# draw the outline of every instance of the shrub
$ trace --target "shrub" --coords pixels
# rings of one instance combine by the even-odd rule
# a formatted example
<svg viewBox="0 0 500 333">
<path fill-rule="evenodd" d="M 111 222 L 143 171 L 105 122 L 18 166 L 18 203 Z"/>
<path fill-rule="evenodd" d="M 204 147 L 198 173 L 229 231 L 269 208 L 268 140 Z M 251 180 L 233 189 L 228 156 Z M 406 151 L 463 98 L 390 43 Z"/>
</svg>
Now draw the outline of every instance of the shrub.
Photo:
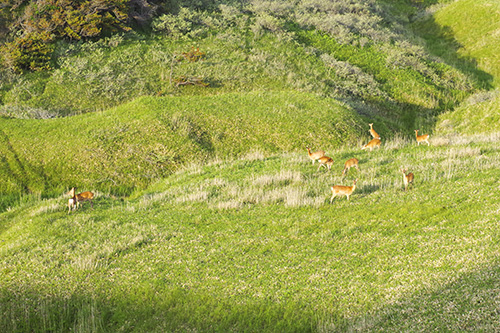
<svg viewBox="0 0 500 333">
<path fill-rule="evenodd" d="M 207 26 L 206 22 L 207 14 L 184 7 L 182 7 L 178 14 L 166 14 L 161 16 L 153 21 L 152 25 L 153 31 L 162 32 L 169 36 L 177 39 L 196 38 L 203 36 L 205 34 Z"/>
<path fill-rule="evenodd" d="M 50 36 L 45 33 L 39 33 L 33 32 L 22 36 L 9 43 L 7 43 L 0 48 L 0 50 L 4 57 L 3 61 L 6 66 L 17 72 L 21 72 L 25 70 L 36 71 L 50 69 L 50 63 L 51 57 L 54 47 L 49 43 L 52 41 Z"/>
<path fill-rule="evenodd" d="M 43 1 L 32 2 L 27 6 L 23 18 L 22 27 L 24 31 L 35 31 L 49 33 L 59 38 L 80 39 L 100 36 L 102 32 L 124 30 L 130 30 L 125 24 L 128 17 L 127 13 L 128 9 L 126 0 L 77 1 L 61 0 L 41 0 Z"/>
<path fill-rule="evenodd" d="M 51 43 L 58 39 L 81 40 L 101 36 L 103 32 L 108 32 L 122 30 L 131 30 L 126 26 L 128 6 L 126 0 L 102 0 L 80 1 L 58 0 L 31 1 L 23 7 L 23 11 L 9 28 L 15 32 L 17 31 L 19 36 L 2 48 L 4 55 L 4 65 L 17 71 L 29 70 L 34 71 L 49 69 L 51 54 L 54 49 Z M 16 6 L 10 5 L 11 11 Z"/>
</svg>

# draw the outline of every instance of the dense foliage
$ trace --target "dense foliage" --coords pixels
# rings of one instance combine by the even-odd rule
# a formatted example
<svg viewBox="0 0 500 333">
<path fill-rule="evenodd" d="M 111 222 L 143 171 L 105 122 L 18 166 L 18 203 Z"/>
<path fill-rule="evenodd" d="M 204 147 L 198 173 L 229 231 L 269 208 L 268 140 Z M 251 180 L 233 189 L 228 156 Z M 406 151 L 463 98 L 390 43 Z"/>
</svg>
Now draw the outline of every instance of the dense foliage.
<svg viewBox="0 0 500 333">
<path fill-rule="evenodd" d="M 418 11 L 412 2 L 402 2 L 396 7 L 384 2 L 370 1 L 255 1 L 182 2 L 168 2 L 151 21 L 152 34 L 135 33 L 117 34 L 94 41 L 57 42 L 53 56 L 53 71 L 32 77 L 3 74 L 7 78 L 0 89 L 0 113 L 8 116 L 25 117 L 30 115 L 59 116 L 105 109 L 144 95 L 194 94 L 210 94 L 232 91 L 295 89 L 346 101 L 355 107 L 358 113 L 372 117 L 380 117 L 395 130 L 413 127 L 416 120 L 431 122 L 434 115 L 453 107 L 477 87 L 477 82 L 457 69 L 432 56 L 412 30 L 408 20 Z M 205 54 L 204 61 L 197 62 L 179 61 L 193 46 Z"/>
<path fill-rule="evenodd" d="M 0 16 L 2 23 L 0 27 L 0 41 L 7 34 L 7 30 L 11 30 L 12 40 L 0 49 L 3 55 L 5 65 L 18 72 L 25 70 L 35 71 L 48 69 L 50 65 L 52 45 L 55 41 L 63 39 L 70 40 L 79 40 L 100 37 L 104 34 L 120 31 L 126 31 L 130 30 L 129 24 L 134 20 L 140 22 L 150 19 L 158 6 L 147 1 L 109 0 L 76 1 L 62 0 L 43 0 L 39 1 L 13 0 L 2 0 L 0 4 Z"/>
</svg>

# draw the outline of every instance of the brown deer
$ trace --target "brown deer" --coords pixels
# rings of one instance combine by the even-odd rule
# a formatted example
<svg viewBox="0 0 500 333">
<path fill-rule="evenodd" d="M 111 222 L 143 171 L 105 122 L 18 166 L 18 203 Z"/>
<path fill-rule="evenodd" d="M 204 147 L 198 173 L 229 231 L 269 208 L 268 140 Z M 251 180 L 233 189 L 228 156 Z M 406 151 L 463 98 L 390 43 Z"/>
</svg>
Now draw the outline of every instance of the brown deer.
<svg viewBox="0 0 500 333">
<path fill-rule="evenodd" d="M 342 174 L 343 177 L 348 171 L 351 167 L 355 167 L 359 172 L 358 162 L 359 163 L 358 159 L 354 158 L 351 158 L 345 162 L 344 168 Z"/>
<path fill-rule="evenodd" d="M 306 150 L 307 148 L 309 158 L 312 160 L 312 164 L 314 164 L 314 162 L 324 156 L 325 156 L 325 151 L 321 150 L 317 151 L 313 153 L 311 153 L 311 151 L 309 147 L 306 147 Z"/>
<path fill-rule="evenodd" d="M 369 131 L 371 135 L 374 139 L 381 139 L 381 138 L 377 132 L 373 129 L 373 123 L 371 123 L 369 124 L 370 128 Z"/>
<path fill-rule="evenodd" d="M 71 197 L 68 202 L 68 206 L 69 210 L 68 213 L 73 209 L 78 209 L 81 204 L 81 202 L 90 201 L 92 210 L 93 208 L 93 203 L 92 199 L 94 198 L 94 194 L 92 192 L 88 191 L 77 194 L 75 194 L 76 189 L 74 186 L 68 193 Z"/>
<path fill-rule="evenodd" d="M 322 156 L 322 157 L 318 159 L 319 165 L 317 172 L 323 166 L 329 170 L 327 171 L 330 171 L 332 166 L 334 162 L 335 161 L 331 158 L 326 156 Z"/>
<path fill-rule="evenodd" d="M 367 144 L 363 147 L 360 149 L 370 149 L 371 152 L 374 148 L 380 148 L 381 142 L 381 140 L 376 138 L 374 138 Z"/>
<path fill-rule="evenodd" d="M 348 201 L 351 194 L 352 194 L 356 187 L 357 179 L 354 181 L 352 186 L 350 186 L 336 185 L 331 187 L 332 196 L 330 200 L 331 204 L 333 200 L 337 195 L 346 195 Z"/>
<path fill-rule="evenodd" d="M 429 138 L 429 134 L 418 135 L 418 131 L 420 130 L 415 130 L 416 136 L 416 140 L 418 144 L 418 145 L 423 142 L 425 142 L 429 145 L 430 145 L 428 140 Z"/>
<path fill-rule="evenodd" d="M 410 184 L 413 185 L 414 178 L 414 174 L 412 173 L 410 173 L 406 174 L 407 169 L 402 169 L 400 170 L 403 176 L 403 181 L 405 189 L 406 192 Z"/>
</svg>

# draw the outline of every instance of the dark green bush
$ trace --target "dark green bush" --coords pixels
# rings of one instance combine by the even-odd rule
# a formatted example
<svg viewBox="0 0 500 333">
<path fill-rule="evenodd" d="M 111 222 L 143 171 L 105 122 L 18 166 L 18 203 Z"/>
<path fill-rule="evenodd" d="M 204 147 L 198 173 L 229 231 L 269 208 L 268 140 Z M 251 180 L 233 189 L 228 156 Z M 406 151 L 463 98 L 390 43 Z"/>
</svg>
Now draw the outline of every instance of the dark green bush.
<svg viewBox="0 0 500 333">
<path fill-rule="evenodd" d="M 51 55 L 54 48 L 51 44 L 51 37 L 47 34 L 34 32 L 32 33 L 26 34 L 21 37 L 17 38 L 13 41 L 2 46 L 0 50 L 3 56 L 3 61 L 6 66 L 17 72 L 21 72 L 26 70 L 35 71 L 50 69 L 50 65 Z"/>
</svg>

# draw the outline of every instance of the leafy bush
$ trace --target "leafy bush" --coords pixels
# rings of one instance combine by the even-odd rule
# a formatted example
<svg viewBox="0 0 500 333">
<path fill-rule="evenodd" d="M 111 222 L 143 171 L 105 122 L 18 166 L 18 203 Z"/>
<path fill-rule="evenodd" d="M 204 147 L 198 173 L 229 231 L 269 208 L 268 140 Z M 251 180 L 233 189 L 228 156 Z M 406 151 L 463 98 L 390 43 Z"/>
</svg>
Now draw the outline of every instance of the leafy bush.
<svg viewBox="0 0 500 333">
<path fill-rule="evenodd" d="M 26 3 L 21 16 L 9 27 L 19 35 L 11 42 L 6 44 L 2 49 L 4 56 L 4 65 L 19 72 L 26 70 L 34 71 L 50 69 L 50 59 L 54 46 L 50 44 L 58 39 L 81 40 L 100 36 L 104 32 L 109 32 L 121 30 L 131 30 L 126 24 L 128 17 L 127 13 L 128 9 L 126 0 L 104 0 L 82 1 L 56 0 L 43 0 Z M 13 10 L 14 4 L 7 4 L 9 9 Z"/>
<path fill-rule="evenodd" d="M 50 69 L 50 65 L 51 55 L 54 48 L 50 43 L 52 38 L 47 34 L 34 32 L 15 39 L 13 42 L 7 43 L 0 48 L 0 52 L 2 53 L 4 58 L 3 60 L 5 65 L 17 72 L 21 72 L 25 70 L 37 71 Z"/>
<path fill-rule="evenodd" d="M 127 1 L 123 0 L 80 1 L 58 0 L 41 0 L 43 1 L 32 2 L 26 7 L 22 21 L 22 25 L 23 31 L 34 31 L 48 33 L 60 38 L 79 39 L 99 36 L 104 31 L 130 30 L 125 24 L 128 17 L 127 12 Z"/>
</svg>

